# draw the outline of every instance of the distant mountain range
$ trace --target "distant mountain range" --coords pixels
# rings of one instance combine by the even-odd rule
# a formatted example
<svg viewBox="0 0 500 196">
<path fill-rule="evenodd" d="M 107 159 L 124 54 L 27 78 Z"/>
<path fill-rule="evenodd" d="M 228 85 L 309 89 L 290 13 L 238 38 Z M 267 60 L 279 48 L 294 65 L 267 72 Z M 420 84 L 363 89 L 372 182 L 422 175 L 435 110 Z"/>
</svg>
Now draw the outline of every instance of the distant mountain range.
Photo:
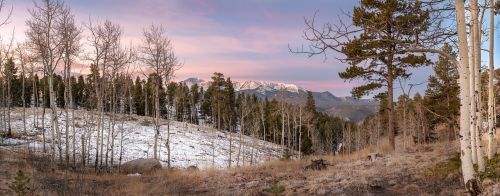
<svg viewBox="0 0 500 196">
<path fill-rule="evenodd" d="M 352 97 L 338 97 L 327 91 L 323 92 L 312 92 L 318 111 L 331 115 L 340 117 L 354 122 L 358 122 L 376 111 L 378 107 L 378 101 L 371 99 L 356 99 Z M 269 100 L 276 99 L 283 99 L 283 96 L 289 102 L 294 103 L 305 102 L 307 90 L 294 84 L 277 83 L 262 81 L 250 81 L 238 82 L 234 81 L 233 84 L 236 92 L 254 95 L 260 98 L 268 98 Z M 203 87 L 206 90 L 211 83 L 202 79 L 196 78 L 189 78 L 181 82 L 189 86 L 196 84 Z"/>
</svg>

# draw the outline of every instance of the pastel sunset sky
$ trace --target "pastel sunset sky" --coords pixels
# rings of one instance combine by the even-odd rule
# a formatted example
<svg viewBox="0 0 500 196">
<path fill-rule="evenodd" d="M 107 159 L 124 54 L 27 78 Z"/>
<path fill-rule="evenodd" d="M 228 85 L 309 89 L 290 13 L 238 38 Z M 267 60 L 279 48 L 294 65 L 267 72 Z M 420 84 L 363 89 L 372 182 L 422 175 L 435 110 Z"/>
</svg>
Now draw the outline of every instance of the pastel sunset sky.
<svg viewBox="0 0 500 196">
<path fill-rule="evenodd" d="M 162 24 L 166 29 L 168 35 L 173 42 L 177 55 L 184 65 L 176 74 L 177 81 L 192 77 L 209 79 L 213 72 L 221 72 L 236 81 L 259 80 L 292 83 L 314 91 L 329 91 L 338 96 L 348 96 L 352 87 L 358 82 L 345 82 L 338 77 L 338 73 L 347 67 L 333 58 L 337 54 L 331 53 L 326 60 L 322 55 L 310 58 L 304 55 L 291 54 L 287 46 L 300 47 L 307 44 L 301 36 L 305 27 L 303 18 L 310 18 L 317 9 L 320 22 L 329 21 L 333 23 L 344 16 L 341 11 L 351 11 L 353 6 L 360 3 L 356 0 L 215 0 L 66 0 L 65 3 L 70 6 L 76 16 L 78 23 L 82 25 L 91 19 L 102 21 L 107 19 L 122 26 L 124 32 L 123 43 L 137 45 L 141 42 L 143 28 L 153 24 Z M 29 15 L 27 9 L 33 6 L 33 0 L 7 0 L 8 5 L 13 7 L 13 15 L 10 24 L 0 28 L 0 33 L 4 41 L 14 33 L 16 41 L 24 41 L 25 21 Z M 432 71 L 431 67 L 414 70 L 411 83 L 425 82 Z M 497 35 L 496 48 L 500 51 L 499 37 Z M 416 89 L 422 92 L 426 85 L 422 85 Z M 496 55 L 496 62 L 500 62 L 500 55 Z M 85 73 L 87 68 L 79 71 Z M 86 39 L 81 39 L 85 45 Z"/>
</svg>

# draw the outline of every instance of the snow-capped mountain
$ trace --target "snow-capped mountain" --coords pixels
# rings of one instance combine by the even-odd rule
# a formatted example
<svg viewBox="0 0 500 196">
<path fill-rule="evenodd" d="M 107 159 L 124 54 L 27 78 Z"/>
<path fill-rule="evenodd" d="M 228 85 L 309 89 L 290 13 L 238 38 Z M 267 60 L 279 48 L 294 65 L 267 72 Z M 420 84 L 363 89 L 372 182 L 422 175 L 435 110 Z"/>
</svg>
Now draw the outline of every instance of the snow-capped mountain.
<svg viewBox="0 0 500 196">
<path fill-rule="evenodd" d="M 351 97 L 338 97 L 327 91 L 324 92 L 312 92 L 318 111 L 327 113 L 328 114 L 344 118 L 353 121 L 359 121 L 371 114 L 378 108 L 378 102 L 372 99 L 355 99 Z M 237 93 L 241 93 L 254 95 L 260 98 L 266 98 L 270 100 L 275 99 L 284 99 L 289 102 L 294 103 L 304 103 L 306 98 L 307 90 L 297 85 L 291 84 L 262 81 L 254 81 L 253 80 L 241 82 L 233 81 L 234 88 Z M 189 78 L 180 82 L 190 86 L 196 84 L 206 90 L 211 83 L 199 78 Z"/>
<path fill-rule="evenodd" d="M 299 93 L 299 91 L 306 91 L 305 89 L 294 84 L 279 83 L 263 81 L 255 81 L 252 80 L 248 81 L 241 82 L 233 81 L 233 84 L 235 91 L 254 90 L 258 91 L 260 93 L 265 94 L 266 92 L 283 91 L 291 92 L 295 93 Z M 211 83 L 199 78 L 189 78 L 180 82 L 183 83 L 187 85 L 187 86 L 191 86 L 195 84 L 206 89 L 207 89 Z"/>
<path fill-rule="evenodd" d="M 234 81 L 235 91 L 250 90 L 256 90 L 260 92 L 258 93 L 263 93 L 271 91 L 286 91 L 295 93 L 299 93 L 299 91 L 305 91 L 303 88 L 293 84 L 277 83 L 262 81 L 247 81 L 243 82 L 235 82 Z"/>
</svg>

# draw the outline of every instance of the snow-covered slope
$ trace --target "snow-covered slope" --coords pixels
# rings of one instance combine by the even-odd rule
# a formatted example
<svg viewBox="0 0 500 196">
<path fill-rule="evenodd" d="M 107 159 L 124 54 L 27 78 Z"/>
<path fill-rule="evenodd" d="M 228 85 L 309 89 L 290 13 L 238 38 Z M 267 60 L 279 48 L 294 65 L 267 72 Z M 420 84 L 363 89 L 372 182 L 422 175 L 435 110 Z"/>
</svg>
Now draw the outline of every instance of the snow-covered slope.
<svg viewBox="0 0 500 196">
<path fill-rule="evenodd" d="M 171 163 L 173 167 L 180 168 L 185 168 L 191 166 L 196 166 L 199 168 L 208 168 L 212 167 L 212 159 L 214 159 L 214 167 L 219 168 L 227 167 L 229 162 L 229 143 L 232 142 L 232 166 L 236 166 L 239 146 L 240 144 L 239 137 L 236 133 L 231 134 L 219 131 L 209 127 L 190 124 L 180 122 L 172 121 L 170 126 L 171 144 Z M 120 156 L 120 148 L 121 130 L 123 130 L 123 142 L 122 163 L 139 158 L 153 158 L 154 130 L 151 119 L 135 115 L 131 117 L 127 116 L 120 117 L 115 126 L 114 141 L 114 163 L 117 164 Z M 244 160 L 245 165 L 262 162 L 278 158 L 281 154 L 281 148 L 277 145 L 250 137 L 244 136 L 241 142 L 245 147 L 238 165 L 242 165 Z M 91 120 L 89 112 L 81 111 L 76 111 L 75 115 L 76 119 L 76 148 L 79 154 L 81 151 L 81 139 L 83 134 L 90 135 L 90 151 L 91 164 L 95 156 L 96 136 L 96 132 L 93 127 L 88 127 L 92 123 L 96 123 Z M 0 141 L 0 145 L 9 145 L 25 143 L 29 140 L 34 140 L 33 145 L 37 147 L 38 151 L 42 151 L 42 132 L 40 128 L 34 129 L 33 116 L 29 110 L 30 114 L 27 117 L 27 128 L 29 137 L 24 135 L 22 139 L 11 139 Z M 167 125 L 165 120 L 161 127 L 161 137 L 159 143 L 161 151 L 160 156 L 161 163 L 165 166 L 167 165 L 167 152 L 166 143 Z M 12 118 L 16 120 L 12 124 L 12 129 L 19 135 L 23 128 L 20 108 L 16 108 L 17 112 L 14 112 Z M 45 114 L 46 134 L 47 140 L 51 138 L 49 125 L 50 119 L 50 114 Z M 60 123 L 60 128 L 63 133 L 62 138 L 63 143 L 65 136 L 64 133 L 65 121 L 64 112 L 59 115 Z M 104 138 L 108 137 L 109 123 L 105 122 L 105 127 Z M 46 146 L 49 151 L 51 146 L 48 142 Z M 111 150 L 109 149 L 108 154 L 110 160 L 111 158 Z M 62 152 L 65 152 L 64 143 Z M 39 119 L 39 125 L 41 125 L 41 119 Z M 106 145 L 103 150 L 106 152 Z M 103 142 L 107 143 L 106 139 Z"/>
</svg>

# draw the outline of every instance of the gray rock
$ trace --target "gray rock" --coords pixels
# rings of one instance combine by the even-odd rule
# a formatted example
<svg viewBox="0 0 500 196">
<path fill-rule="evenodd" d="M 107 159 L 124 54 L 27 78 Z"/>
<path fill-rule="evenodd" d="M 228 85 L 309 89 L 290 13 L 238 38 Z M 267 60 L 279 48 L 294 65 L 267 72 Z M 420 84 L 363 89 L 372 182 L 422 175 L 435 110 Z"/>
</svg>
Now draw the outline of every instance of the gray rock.
<svg viewBox="0 0 500 196">
<path fill-rule="evenodd" d="M 138 159 L 127 162 L 121 166 L 121 172 L 127 174 L 133 174 L 137 173 L 142 174 L 149 173 L 162 168 L 160 161 L 156 159 L 150 158 L 146 159 Z"/>
<path fill-rule="evenodd" d="M 193 165 L 192 165 L 186 168 L 188 169 L 186 170 L 195 171 L 199 170 L 197 166 Z"/>
</svg>

